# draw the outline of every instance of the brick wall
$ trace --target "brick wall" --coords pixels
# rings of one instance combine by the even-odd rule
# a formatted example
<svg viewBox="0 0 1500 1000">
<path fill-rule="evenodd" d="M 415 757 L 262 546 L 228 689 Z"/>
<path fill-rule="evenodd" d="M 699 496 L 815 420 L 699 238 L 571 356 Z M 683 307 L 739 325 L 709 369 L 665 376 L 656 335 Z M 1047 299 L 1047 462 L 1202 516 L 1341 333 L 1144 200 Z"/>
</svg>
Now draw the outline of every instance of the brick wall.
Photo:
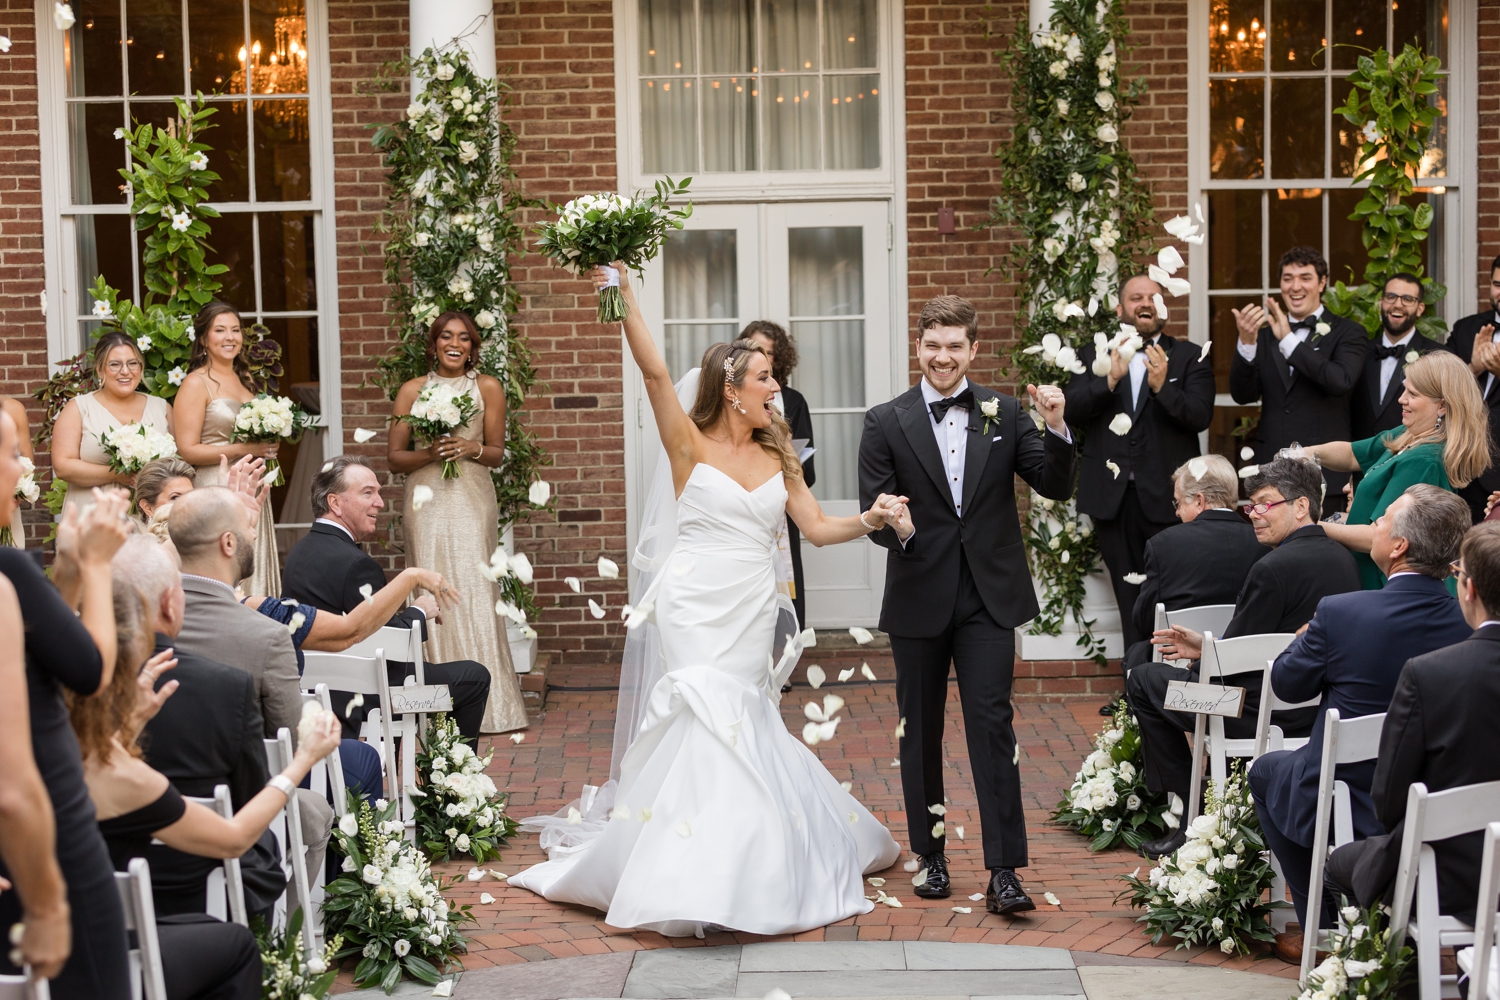
<svg viewBox="0 0 1500 1000">
<path fill-rule="evenodd" d="M 1476 163 L 1478 248 L 1474 280 L 1478 289 L 1478 305 L 1483 309 L 1489 298 L 1490 264 L 1500 252 L 1500 0 L 1479 0 L 1477 13 L 1478 25 L 1478 65 L 1474 74 L 1477 82 Z"/>
</svg>

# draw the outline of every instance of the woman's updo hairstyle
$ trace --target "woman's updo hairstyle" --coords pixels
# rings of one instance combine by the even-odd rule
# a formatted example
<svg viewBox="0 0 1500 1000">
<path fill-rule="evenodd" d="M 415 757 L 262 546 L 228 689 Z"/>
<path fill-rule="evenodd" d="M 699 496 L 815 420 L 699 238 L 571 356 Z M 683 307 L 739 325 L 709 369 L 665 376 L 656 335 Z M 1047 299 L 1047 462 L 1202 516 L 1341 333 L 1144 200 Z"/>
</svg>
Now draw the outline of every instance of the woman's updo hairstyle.
<svg viewBox="0 0 1500 1000">
<path fill-rule="evenodd" d="M 727 416 L 726 388 L 743 386 L 753 356 L 766 357 L 764 350 L 753 341 L 741 339 L 731 344 L 712 344 L 703 354 L 697 396 L 689 417 L 700 430 L 705 430 Z M 767 428 L 757 428 L 751 433 L 754 440 L 780 461 L 783 473 L 789 480 L 802 478 L 801 464 L 791 444 L 791 431 L 783 416 L 773 408 L 771 425 Z"/>
<path fill-rule="evenodd" d="M 91 358 L 94 373 L 99 385 L 103 386 L 106 375 L 106 366 L 110 353 L 117 347 L 127 347 L 142 366 L 142 375 L 144 371 L 145 361 L 137 342 L 123 331 L 115 330 L 104 334 L 94 345 Z"/>
</svg>

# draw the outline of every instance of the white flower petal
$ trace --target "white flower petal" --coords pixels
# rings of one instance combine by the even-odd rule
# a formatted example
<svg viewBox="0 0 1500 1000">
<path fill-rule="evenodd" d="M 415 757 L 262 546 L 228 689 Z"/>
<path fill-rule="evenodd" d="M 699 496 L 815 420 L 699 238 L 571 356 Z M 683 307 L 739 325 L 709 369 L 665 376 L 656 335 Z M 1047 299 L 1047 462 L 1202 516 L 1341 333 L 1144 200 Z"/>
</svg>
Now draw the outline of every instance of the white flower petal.
<svg viewBox="0 0 1500 1000">
<path fill-rule="evenodd" d="M 1184 266 L 1185 262 L 1176 248 L 1169 245 L 1163 248 L 1158 252 L 1157 263 L 1166 274 L 1174 274 L 1180 268 Z"/>
<path fill-rule="evenodd" d="M 1113 478 L 1117 478 L 1121 471 L 1119 466 L 1113 460 L 1106 460 L 1105 467 L 1111 471 Z"/>
<path fill-rule="evenodd" d="M 814 721 L 810 721 L 803 727 L 802 736 L 805 743 L 810 746 L 816 746 L 820 739 L 818 722 Z M 809 704 L 808 708 L 818 708 L 813 704 Z"/>
<path fill-rule="evenodd" d="M 1145 574 L 1137 573 L 1129 573 L 1122 576 L 1123 581 L 1129 584 L 1138 586 L 1146 581 L 1147 578 Z"/>
<path fill-rule="evenodd" d="M 932 825 L 931 834 L 934 838 L 942 838 L 945 834 L 945 825 L 943 821 L 939 820 Z"/>
<path fill-rule="evenodd" d="M 1169 312 L 1165 304 L 1164 299 L 1161 293 L 1157 293 L 1151 298 L 1157 314 L 1161 319 L 1166 320 L 1169 316 Z"/>
<path fill-rule="evenodd" d="M 853 637 L 857 644 L 861 645 L 870 643 L 873 639 L 873 635 L 869 630 L 858 626 L 848 628 L 849 634 Z"/>
<path fill-rule="evenodd" d="M 360 586 L 358 591 L 366 602 L 373 604 L 373 589 L 372 585 L 367 583 Z"/>
<path fill-rule="evenodd" d="M 1123 436 L 1129 432 L 1132 426 L 1132 421 L 1129 415 L 1122 412 L 1115 415 L 1108 426 L 1109 430 L 1119 436 Z"/>
<path fill-rule="evenodd" d="M 968 914 L 972 913 L 972 907 L 962 906 L 953 906 L 951 911 L 963 914 Z"/>
<path fill-rule="evenodd" d="M 1188 462 L 1189 471 L 1194 478 L 1201 480 L 1207 471 L 1206 461 L 1201 458 L 1194 458 Z"/>
<path fill-rule="evenodd" d="M 1212 347 L 1212 341 L 1210 340 L 1204 343 L 1200 352 L 1199 362 L 1204 361 L 1208 356 Z"/>
<path fill-rule="evenodd" d="M 793 1000 L 785 990 L 778 988 L 772 988 L 761 1000 Z"/>
<path fill-rule="evenodd" d="M 855 672 L 855 668 L 849 668 L 840 671 L 837 678 L 839 682 L 846 682 L 851 679 Z"/>
<path fill-rule="evenodd" d="M 418 484 L 413 488 L 411 500 L 411 505 L 414 510 L 419 510 L 433 498 L 433 490 L 428 486 L 424 484 Z"/>
<path fill-rule="evenodd" d="M 956 825 L 954 828 L 954 832 L 959 840 L 964 840 L 964 826 L 960 825 Z"/>
<path fill-rule="evenodd" d="M 1044 893 L 1044 898 L 1046 902 L 1052 905 L 1060 907 L 1060 902 L 1057 896 L 1051 892 Z"/>
<path fill-rule="evenodd" d="M 904 738 L 906 721 L 905 717 L 901 717 L 895 730 L 894 735 L 897 740 Z"/>
<path fill-rule="evenodd" d="M 911 880 L 914 887 L 921 887 L 927 883 L 929 875 L 929 869 L 923 867 Z"/>
<path fill-rule="evenodd" d="M 809 685 L 814 689 L 820 688 L 826 679 L 826 673 L 819 665 L 813 664 L 806 667 L 806 675 Z"/>
<path fill-rule="evenodd" d="M 478 867 L 471 867 L 465 876 L 468 881 L 479 881 L 483 879 L 484 875 L 484 870 Z"/>
<path fill-rule="evenodd" d="M 619 578 L 619 569 L 618 564 L 602 556 L 598 558 L 597 566 L 597 570 L 599 577 L 611 580 Z"/>
<path fill-rule="evenodd" d="M 871 681 L 875 681 L 877 678 L 874 672 L 867 662 L 862 664 L 860 671 L 862 676 Z"/>
<path fill-rule="evenodd" d="M 800 635 L 800 639 L 804 647 L 813 647 L 817 646 L 816 630 L 809 628 L 802 631 Z"/>
<path fill-rule="evenodd" d="M 880 887 L 886 884 L 886 879 L 879 877 L 871 877 L 866 880 L 871 886 Z"/>
<path fill-rule="evenodd" d="M 841 789 L 847 793 L 851 792 L 852 788 L 852 782 L 848 781 L 840 782 Z"/>
<path fill-rule="evenodd" d="M 1248 465 L 1241 467 L 1238 473 L 1239 477 L 1243 479 L 1247 479 L 1258 474 L 1259 470 L 1258 465 Z"/>
<path fill-rule="evenodd" d="M 569 806 L 566 817 L 566 821 L 568 825 L 581 825 L 582 820 L 582 816 L 577 807 Z"/>
<path fill-rule="evenodd" d="M 806 718 L 815 722 L 819 722 L 826 721 L 827 717 L 821 705 L 816 702 L 809 702 L 805 705 L 804 714 Z"/>
<path fill-rule="evenodd" d="M 481 905 L 491 905 L 495 902 L 495 898 L 489 892 L 484 892 L 480 894 L 479 901 Z"/>
<path fill-rule="evenodd" d="M 591 597 L 588 601 L 588 608 L 593 618 L 600 619 L 605 616 L 605 610 Z"/>
<path fill-rule="evenodd" d="M 1013 759 L 1012 763 L 1018 765 L 1021 754 L 1021 749 L 1018 743 L 1014 748 Z"/>
<path fill-rule="evenodd" d="M 610 811 L 609 816 L 611 820 L 630 820 L 631 812 L 627 806 L 622 804 L 616 806 Z"/>
<path fill-rule="evenodd" d="M 570 576 L 565 578 L 564 583 L 576 594 L 581 593 L 581 581 L 576 577 Z"/>
<path fill-rule="evenodd" d="M 528 500 L 535 506 L 543 506 L 549 501 L 551 494 L 551 487 L 548 482 L 539 479 L 530 485 L 528 492 Z"/>
<path fill-rule="evenodd" d="M 526 737 L 524 733 L 517 732 L 510 735 L 510 738 L 513 743 L 518 744 L 524 741 Z"/>
<path fill-rule="evenodd" d="M 933 815 L 940 816 L 945 816 L 947 809 L 945 805 L 941 803 L 935 803 L 928 806 L 928 812 Z"/>
</svg>

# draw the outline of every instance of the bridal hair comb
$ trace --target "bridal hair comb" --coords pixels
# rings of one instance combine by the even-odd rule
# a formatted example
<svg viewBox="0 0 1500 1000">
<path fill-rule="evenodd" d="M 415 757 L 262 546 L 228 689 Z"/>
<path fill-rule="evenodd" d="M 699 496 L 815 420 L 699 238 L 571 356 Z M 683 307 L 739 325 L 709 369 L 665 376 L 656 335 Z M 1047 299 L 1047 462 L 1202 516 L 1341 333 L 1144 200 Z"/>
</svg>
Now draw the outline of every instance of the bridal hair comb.
<svg viewBox="0 0 1500 1000">
<path fill-rule="evenodd" d="M 723 370 L 726 383 L 733 385 L 735 381 L 735 375 L 733 357 L 733 352 L 726 356 L 723 362 Z"/>
</svg>

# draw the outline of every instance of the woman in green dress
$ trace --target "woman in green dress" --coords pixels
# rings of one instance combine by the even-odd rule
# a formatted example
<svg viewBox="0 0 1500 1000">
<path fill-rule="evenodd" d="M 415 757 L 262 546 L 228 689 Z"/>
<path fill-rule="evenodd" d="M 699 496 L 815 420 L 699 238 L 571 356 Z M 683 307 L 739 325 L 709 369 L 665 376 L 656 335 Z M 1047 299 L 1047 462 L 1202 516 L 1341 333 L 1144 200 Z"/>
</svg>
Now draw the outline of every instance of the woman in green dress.
<svg viewBox="0 0 1500 1000">
<path fill-rule="evenodd" d="M 1353 550 L 1365 589 L 1380 589 L 1386 580 L 1369 556 L 1375 520 L 1412 484 L 1429 483 L 1449 491 L 1463 488 L 1490 465 L 1490 445 L 1487 410 L 1473 374 L 1455 354 L 1434 350 L 1405 366 L 1405 389 L 1400 398 L 1403 426 L 1360 441 L 1327 443 L 1304 448 L 1306 453 L 1331 470 L 1362 473 L 1343 524 L 1323 523 L 1327 535 Z"/>
</svg>

